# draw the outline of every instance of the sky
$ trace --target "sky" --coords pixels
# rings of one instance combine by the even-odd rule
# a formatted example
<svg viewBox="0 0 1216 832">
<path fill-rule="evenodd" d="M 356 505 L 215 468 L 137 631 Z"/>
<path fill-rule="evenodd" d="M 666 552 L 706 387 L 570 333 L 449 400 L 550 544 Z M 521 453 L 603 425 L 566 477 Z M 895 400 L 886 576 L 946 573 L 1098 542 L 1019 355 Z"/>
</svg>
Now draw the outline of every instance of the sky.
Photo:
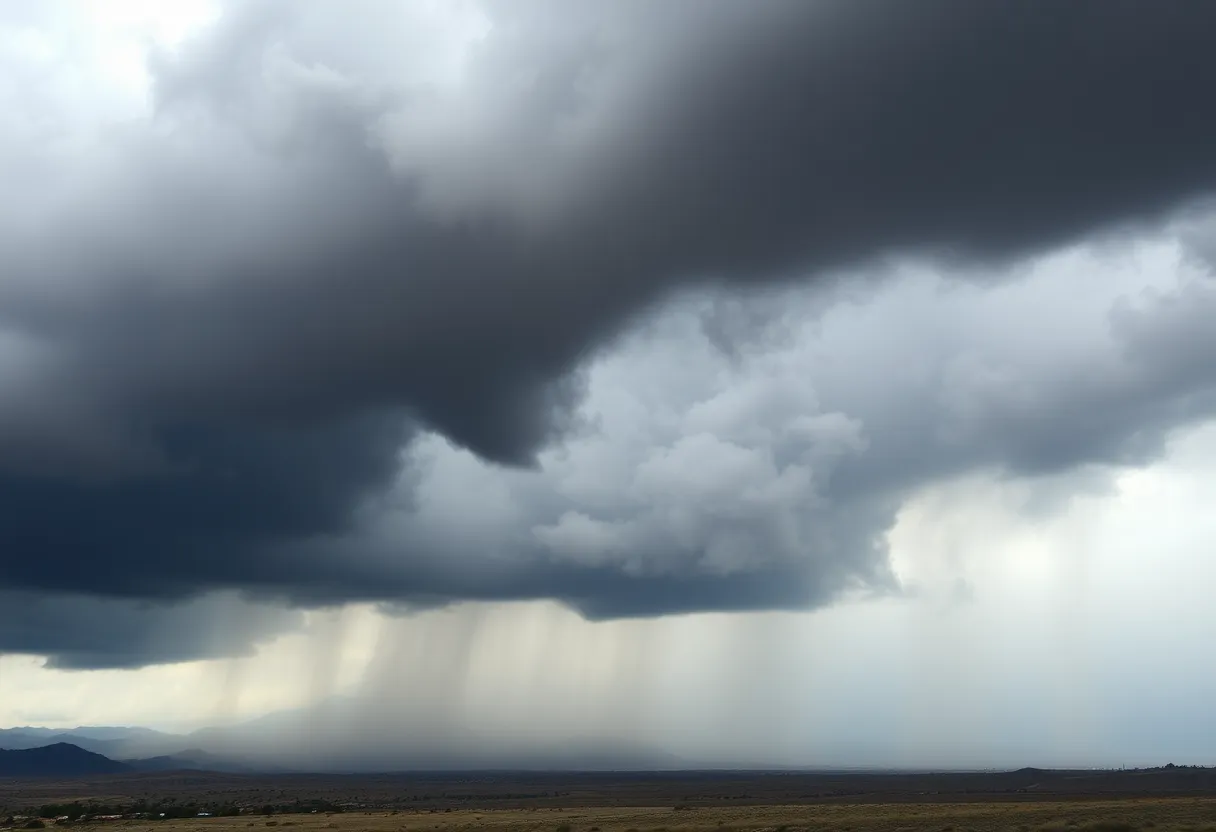
<svg viewBox="0 0 1216 832">
<path fill-rule="evenodd" d="M 223 724 L 342 697 L 361 703 L 337 733 L 354 748 L 374 737 L 625 738 L 693 759 L 752 764 L 926 766 L 1213 763 L 1216 674 L 1202 652 L 1215 627 L 1216 537 L 1216 274 L 1216 112 L 1201 105 L 1216 80 L 1208 4 L 1111 0 L 1029 7 L 1018 0 L 763 0 L 759 2 L 416 2 L 47 0 L 0 8 L 0 474 L 0 725 L 142 724 L 174 731 Z"/>
</svg>

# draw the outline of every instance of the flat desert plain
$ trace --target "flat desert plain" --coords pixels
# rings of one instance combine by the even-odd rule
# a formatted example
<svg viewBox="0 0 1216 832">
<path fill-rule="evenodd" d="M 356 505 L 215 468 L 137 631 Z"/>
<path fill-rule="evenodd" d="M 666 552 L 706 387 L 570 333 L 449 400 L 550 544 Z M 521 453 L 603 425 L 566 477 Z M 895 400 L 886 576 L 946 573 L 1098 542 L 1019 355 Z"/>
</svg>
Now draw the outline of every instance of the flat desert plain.
<svg viewBox="0 0 1216 832">
<path fill-rule="evenodd" d="M 74 824 L 81 829 L 106 828 L 131 832 L 280 832 L 274 827 L 294 827 L 293 832 L 738 832 L 998 832 L 1216 832 L 1216 799 L 1179 797 L 1017 802 L 920 803 L 801 805 L 758 805 L 723 807 L 616 807 L 570 808 L 410 810 L 293 815 L 196 818 L 155 822 L 137 820 Z"/>
</svg>

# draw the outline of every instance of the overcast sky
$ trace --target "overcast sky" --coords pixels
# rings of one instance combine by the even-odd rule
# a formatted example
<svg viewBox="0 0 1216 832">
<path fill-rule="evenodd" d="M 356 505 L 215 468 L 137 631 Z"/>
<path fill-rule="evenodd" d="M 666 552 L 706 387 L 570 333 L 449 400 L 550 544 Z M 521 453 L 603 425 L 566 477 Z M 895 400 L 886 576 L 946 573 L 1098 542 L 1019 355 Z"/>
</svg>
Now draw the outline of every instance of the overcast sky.
<svg viewBox="0 0 1216 832">
<path fill-rule="evenodd" d="M 671 2 L 208 0 L 0 0 L 0 645 L 0 725 L 136 723 L 175 729 L 233 721 L 342 694 L 362 696 L 378 722 L 562 737 L 631 736 L 698 759 L 807 764 L 923 765 L 1214 762 L 1216 673 L 1202 652 L 1216 629 L 1216 519 L 1216 242 L 1216 110 L 1204 105 L 1216 83 L 1216 5 L 1156 0 L 1028 4 L 1020 0 L 675 0 Z"/>
</svg>

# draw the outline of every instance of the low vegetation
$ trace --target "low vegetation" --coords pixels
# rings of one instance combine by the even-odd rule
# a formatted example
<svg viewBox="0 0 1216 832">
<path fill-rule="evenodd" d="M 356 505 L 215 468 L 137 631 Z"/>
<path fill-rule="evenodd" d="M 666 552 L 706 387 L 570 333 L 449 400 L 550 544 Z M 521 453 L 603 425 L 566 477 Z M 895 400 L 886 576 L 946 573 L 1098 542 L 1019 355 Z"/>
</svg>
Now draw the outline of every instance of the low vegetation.
<svg viewBox="0 0 1216 832">
<path fill-rule="evenodd" d="M 97 808 L 97 813 L 76 815 L 76 820 L 57 823 L 91 827 L 107 824 L 136 832 L 244 832 L 269 826 L 295 826 L 294 832 L 556 832 L 1216 832 L 1216 798 L 1147 798 L 1143 799 L 1043 801 L 984 803 L 891 803 L 782 806 L 537 808 L 476 810 L 464 809 L 407 809 L 390 812 L 336 811 L 337 806 L 311 807 L 304 803 L 262 807 L 234 806 L 227 812 L 199 818 L 202 804 L 173 807 L 146 807 L 149 811 L 103 821 L 101 810 L 124 807 L 47 805 L 38 814 L 48 817 L 76 814 L 78 808 Z M 8 818 L 10 829 L 24 828 L 24 819 Z M 160 809 L 169 809 L 161 819 Z"/>
</svg>

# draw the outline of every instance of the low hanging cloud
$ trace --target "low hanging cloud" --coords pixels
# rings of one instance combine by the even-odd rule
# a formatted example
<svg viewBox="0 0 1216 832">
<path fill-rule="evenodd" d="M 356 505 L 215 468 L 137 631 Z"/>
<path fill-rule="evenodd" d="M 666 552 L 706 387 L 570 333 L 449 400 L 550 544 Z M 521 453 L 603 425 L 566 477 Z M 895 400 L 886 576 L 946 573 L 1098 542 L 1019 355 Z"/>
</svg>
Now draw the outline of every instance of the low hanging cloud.
<svg viewBox="0 0 1216 832">
<path fill-rule="evenodd" d="M 25 593 L 4 590 L 0 597 L 6 611 L 0 618 L 0 641 L 7 652 L 50 655 L 47 665 L 61 670 L 135 667 L 193 659 L 249 655 L 255 643 L 301 626 L 304 617 L 300 612 L 247 602 L 232 592 L 216 593 L 173 604 L 62 593 Z"/>
<path fill-rule="evenodd" d="M 0 219 L 0 582 L 16 591 L 170 603 L 231 591 L 310 604 L 362 599 L 422 604 L 464 599 L 559 598 L 592 617 L 819 605 L 849 591 L 893 588 L 881 537 L 910 488 L 979 467 L 1033 474 L 1152 460 L 1171 428 L 1211 414 L 1210 338 L 1182 339 L 1213 294 L 1203 270 L 1154 250 L 1157 267 L 1186 280 L 1142 301 L 1061 266 L 1027 290 L 1021 308 L 996 302 L 995 273 L 1085 239 L 1164 234 L 1216 188 L 1216 114 L 1200 104 L 1216 81 L 1209 6 L 1112 2 L 1033 10 L 1013 0 L 837 1 L 760 3 L 458 4 L 442 7 L 259 1 L 222 4 L 217 19 L 176 46 L 149 53 L 151 112 L 111 122 L 58 85 L 6 102 L 1 144 L 14 187 Z M 0 648 L 65 656 L 63 663 L 140 663 L 50 634 L 36 645 L 5 624 Z M 928 263 L 974 282 L 967 301 L 942 300 L 891 264 Z M 35 40 L 72 13 L 59 9 L 0 23 Z M 38 52 L 6 47 L 0 61 L 32 78 Z M 146 650 L 147 662 L 214 653 L 185 641 L 181 650 Z M 1099 275 L 1109 264 L 1077 255 L 1076 267 Z M 954 320 L 984 314 L 983 329 Z"/>
</svg>

